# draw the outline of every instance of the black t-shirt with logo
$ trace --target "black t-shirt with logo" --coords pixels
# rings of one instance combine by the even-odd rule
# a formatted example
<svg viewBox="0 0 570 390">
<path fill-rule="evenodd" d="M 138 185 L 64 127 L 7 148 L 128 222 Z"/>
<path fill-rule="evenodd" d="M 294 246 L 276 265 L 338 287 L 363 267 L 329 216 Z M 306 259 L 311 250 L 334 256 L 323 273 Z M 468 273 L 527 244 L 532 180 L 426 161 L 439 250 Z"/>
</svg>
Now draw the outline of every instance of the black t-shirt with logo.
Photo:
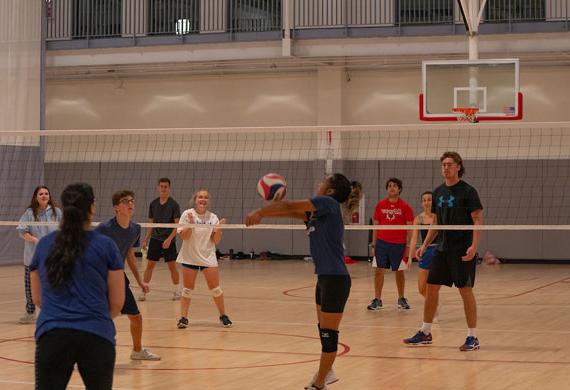
<svg viewBox="0 0 570 390">
<path fill-rule="evenodd" d="M 464 181 L 460 180 L 457 184 L 449 187 L 443 184 L 436 188 L 433 193 L 432 210 L 437 216 L 437 223 L 440 225 L 473 225 L 472 212 L 483 209 L 479 196 L 476 190 Z M 473 230 L 439 230 L 437 238 L 438 251 L 446 251 L 450 248 L 465 250 L 472 244 Z"/>
<path fill-rule="evenodd" d="M 181 215 L 179 204 L 173 199 L 170 196 L 165 204 L 160 204 L 160 198 L 157 198 L 150 203 L 149 210 L 149 218 L 152 218 L 154 223 L 174 223 L 175 219 L 179 219 Z M 172 232 L 173 228 L 153 228 L 151 238 L 156 240 L 165 241 Z"/>
</svg>

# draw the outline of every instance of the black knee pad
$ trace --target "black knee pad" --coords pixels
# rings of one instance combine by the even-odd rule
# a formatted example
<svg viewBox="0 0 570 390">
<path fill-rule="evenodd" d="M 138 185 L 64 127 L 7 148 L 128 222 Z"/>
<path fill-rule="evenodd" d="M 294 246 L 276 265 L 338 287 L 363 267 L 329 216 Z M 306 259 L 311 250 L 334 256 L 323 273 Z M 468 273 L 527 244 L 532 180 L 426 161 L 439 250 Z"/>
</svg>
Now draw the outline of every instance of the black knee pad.
<svg viewBox="0 0 570 390">
<path fill-rule="evenodd" d="M 336 352 L 338 349 L 338 337 L 339 331 L 331 329 L 321 328 L 320 331 L 320 337 L 322 348 L 322 352 L 329 353 Z"/>
</svg>

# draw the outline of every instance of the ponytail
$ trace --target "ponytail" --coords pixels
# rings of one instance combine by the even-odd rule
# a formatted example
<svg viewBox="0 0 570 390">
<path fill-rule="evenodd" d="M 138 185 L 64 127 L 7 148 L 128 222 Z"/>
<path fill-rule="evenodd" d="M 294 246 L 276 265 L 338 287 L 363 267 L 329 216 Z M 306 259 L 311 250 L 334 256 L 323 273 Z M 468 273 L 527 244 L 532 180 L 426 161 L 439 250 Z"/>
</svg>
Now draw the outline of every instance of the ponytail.
<svg viewBox="0 0 570 390">
<path fill-rule="evenodd" d="M 92 187 L 89 184 L 83 183 L 68 185 L 62 193 L 61 198 L 63 209 L 63 218 L 60 226 L 60 230 L 55 239 L 54 244 L 46 260 L 45 266 L 46 266 L 48 282 L 52 288 L 57 289 L 63 287 L 71 277 L 75 263 L 82 255 L 85 249 L 87 233 L 84 225 L 90 221 L 90 209 L 95 200 Z"/>
</svg>

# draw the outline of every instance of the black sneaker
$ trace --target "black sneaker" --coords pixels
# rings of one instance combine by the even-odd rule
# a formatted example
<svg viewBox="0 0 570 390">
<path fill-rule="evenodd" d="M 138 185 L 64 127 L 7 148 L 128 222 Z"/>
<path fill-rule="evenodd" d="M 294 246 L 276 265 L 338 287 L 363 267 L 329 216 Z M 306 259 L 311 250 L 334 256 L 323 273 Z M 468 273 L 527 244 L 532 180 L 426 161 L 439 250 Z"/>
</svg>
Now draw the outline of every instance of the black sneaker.
<svg viewBox="0 0 570 390">
<path fill-rule="evenodd" d="M 367 310 L 373 311 L 377 311 L 383 308 L 382 301 L 381 299 L 374 298 L 371 302 L 367 307 Z"/>
<path fill-rule="evenodd" d="M 189 324 L 188 318 L 185 317 L 181 317 L 178 322 L 177 327 L 180 329 L 188 328 Z"/>
<path fill-rule="evenodd" d="M 408 310 L 410 309 L 410 305 L 408 303 L 406 298 L 403 297 L 398 299 L 397 307 L 400 309 Z"/>
<path fill-rule="evenodd" d="M 228 328 L 232 326 L 232 322 L 227 315 L 223 314 L 225 315 L 220 316 L 219 319 L 221 323 L 222 323 L 224 327 Z"/>
</svg>

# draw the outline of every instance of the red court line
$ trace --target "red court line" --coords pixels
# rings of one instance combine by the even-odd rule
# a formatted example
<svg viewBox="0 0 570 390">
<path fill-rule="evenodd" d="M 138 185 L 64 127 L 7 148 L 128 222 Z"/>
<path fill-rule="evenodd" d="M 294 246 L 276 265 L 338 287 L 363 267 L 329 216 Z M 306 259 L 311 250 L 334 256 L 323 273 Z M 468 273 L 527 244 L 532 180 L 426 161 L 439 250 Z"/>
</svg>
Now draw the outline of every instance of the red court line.
<svg viewBox="0 0 570 390">
<path fill-rule="evenodd" d="M 537 291 L 541 289 L 546 288 L 559 283 L 565 283 L 570 281 L 570 277 L 567 277 L 554 282 L 549 283 L 520 293 L 500 298 L 487 298 L 490 299 L 509 299 L 518 297 Z"/>
<path fill-rule="evenodd" d="M 313 359 L 281 363 L 277 363 L 261 365 L 251 365 L 224 367 L 207 367 L 185 368 L 171 368 L 141 367 L 137 368 L 133 367 L 116 367 L 117 370 L 150 371 L 197 371 L 226 370 L 275 367 L 296 365 L 319 361 L 320 353 L 277 351 L 245 350 L 217 348 L 204 348 L 190 347 L 149 345 L 148 348 L 161 349 L 175 349 L 220 352 L 277 354 L 282 355 L 318 355 Z M 249 334 L 291 337 L 310 339 L 314 340 L 319 338 L 308 336 L 266 332 L 238 331 L 202 330 L 199 332 L 232 333 Z M 27 337 L 4 339 L 0 339 L 0 343 L 19 341 L 30 342 L 35 342 L 32 336 L 25 336 Z M 33 365 L 34 361 L 29 361 L 21 360 L 0 356 L 0 360 L 3 360 L 12 362 Z M 347 344 L 339 343 L 343 350 L 336 356 L 340 357 L 345 355 L 351 350 Z M 119 347 L 131 347 L 131 343 L 127 345 L 116 345 Z"/>
</svg>

